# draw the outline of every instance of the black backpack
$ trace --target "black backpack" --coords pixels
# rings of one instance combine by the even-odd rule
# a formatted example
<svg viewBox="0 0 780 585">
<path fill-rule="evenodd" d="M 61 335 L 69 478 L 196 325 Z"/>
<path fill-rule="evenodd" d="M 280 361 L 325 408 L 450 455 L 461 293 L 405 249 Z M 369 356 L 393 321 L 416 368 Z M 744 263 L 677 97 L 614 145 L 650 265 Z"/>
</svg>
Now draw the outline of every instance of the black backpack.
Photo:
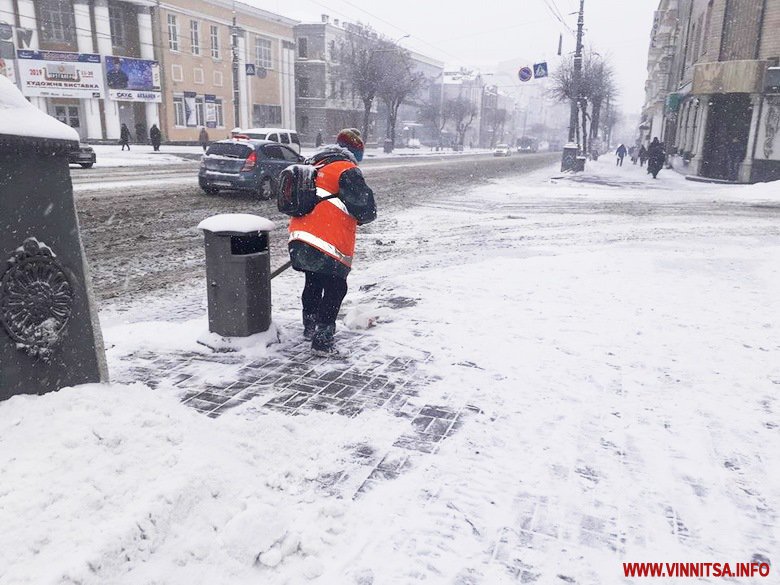
<svg viewBox="0 0 780 585">
<path fill-rule="evenodd" d="M 280 212 L 290 216 L 297 217 L 304 216 L 312 212 L 318 203 L 326 199 L 337 198 L 338 194 L 325 197 L 318 196 L 315 182 L 318 171 L 318 167 L 306 164 L 293 164 L 284 169 L 280 175 L 277 197 L 277 206 Z"/>
</svg>

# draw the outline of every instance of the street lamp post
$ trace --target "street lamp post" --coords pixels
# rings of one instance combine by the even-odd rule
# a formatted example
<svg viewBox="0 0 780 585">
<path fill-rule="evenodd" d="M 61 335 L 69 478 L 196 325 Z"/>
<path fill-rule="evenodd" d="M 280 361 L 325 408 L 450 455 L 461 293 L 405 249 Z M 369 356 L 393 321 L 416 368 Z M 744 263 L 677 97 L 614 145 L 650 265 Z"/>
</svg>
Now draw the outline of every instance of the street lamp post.
<svg viewBox="0 0 780 585">
<path fill-rule="evenodd" d="M 582 66 L 582 41 L 584 22 L 584 0 L 580 0 L 576 46 L 572 79 L 572 97 L 570 116 L 568 143 L 564 149 L 561 167 L 561 171 L 575 171 L 584 169 L 584 158 L 579 157 L 585 153 L 581 149 L 579 140 L 574 145 L 575 137 L 577 132 L 579 111 L 582 106 L 581 84 Z M 583 119 L 585 112 L 583 110 Z"/>
</svg>

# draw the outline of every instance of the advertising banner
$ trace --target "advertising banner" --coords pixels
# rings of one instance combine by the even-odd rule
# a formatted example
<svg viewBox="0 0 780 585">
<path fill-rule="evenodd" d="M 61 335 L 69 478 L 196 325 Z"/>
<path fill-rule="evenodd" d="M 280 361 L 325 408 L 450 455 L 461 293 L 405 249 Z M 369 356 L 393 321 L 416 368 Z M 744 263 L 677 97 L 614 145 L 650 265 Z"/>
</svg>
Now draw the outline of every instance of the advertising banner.
<svg viewBox="0 0 780 585">
<path fill-rule="evenodd" d="M 116 101 L 151 102 L 162 102 L 159 65 L 158 61 L 115 56 L 105 56 L 105 72 L 109 98 Z"/>
<path fill-rule="evenodd" d="M 103 98 L 105 93 L 100 55 L 92 54 L 49 51 L 17 50 L 18 75 L 20 88 L 25 96 L 76 98 Z"/>
<path fill-rule="evenodd" d="M 217 128 L 216 96 L 217 95 L 206 94 L 204 95 L 205 109 L 205 116 L 206 126 L 209 128 Z"/>
<path fill-rule="evenodd" d="M 185 122 L 187 127 L 197 127 L 196 102 L 196 92 L 192 92 L 184 91 Z"/>
</svg>

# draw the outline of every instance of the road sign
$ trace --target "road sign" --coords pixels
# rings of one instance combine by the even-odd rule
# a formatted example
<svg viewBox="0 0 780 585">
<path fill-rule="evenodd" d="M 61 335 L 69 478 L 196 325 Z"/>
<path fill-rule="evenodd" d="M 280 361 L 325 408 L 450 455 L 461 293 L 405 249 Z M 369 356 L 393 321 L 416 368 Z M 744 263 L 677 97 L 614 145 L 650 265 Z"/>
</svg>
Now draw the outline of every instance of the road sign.
<svg viewBox="0 0 780 585">
<path fill-rule="evenodd" d="M 534 64 L 534 78 L 541 78 L 548 77 L 548 68 L 546 62 L 543 62 Z"/>
<path fill-rule="evenodd" d="M 245 64 L 245 67 L 246 75 L 251 76 L 255 76 L 256 74 L 256 69 L 255 64 L 247 63 L 249 64 Z"/>
<path fill-rule="evenodd" d="M 260 78 L 263 79 L 267 77 L 267 73 L 268 73 L 267 69 L 264 67 L 258 67 L 257 66 L 255 75 Z"/>
<path fill-rule="evenodd" d="M 525 82 L 529 81 L 533 77 L 533 73 L 530 67 L 523 67 L 519 70 L 518 75 L 520 81 Z"/>
</svg>

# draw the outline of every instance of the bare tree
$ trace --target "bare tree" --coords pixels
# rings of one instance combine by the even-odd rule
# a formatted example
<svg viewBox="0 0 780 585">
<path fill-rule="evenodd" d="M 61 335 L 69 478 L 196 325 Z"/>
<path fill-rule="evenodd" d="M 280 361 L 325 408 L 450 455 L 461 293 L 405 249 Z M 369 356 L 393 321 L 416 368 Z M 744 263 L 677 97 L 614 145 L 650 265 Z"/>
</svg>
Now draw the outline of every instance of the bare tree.
<svg viewBox="0 0 780 585">
<path fill-rule="evenodd" d="M 410 53 L 396 45 L 390 50 L 385 51 L 380 49 L 381 53 L 377 52 L 382 65 L 382 73 L 377 90 L 378 97 L 384 102 L 388 109 L 387 130 L 386 138 L 390 139 L 392 146 L 395 147 L 395 138 L 398 110 L 403 102 L 418 92 L 423 86 L 425 82 L 425 77 L 423 73 L 413 71 L 413 65 Z"/>
<path fill-rule="evenodd" d="M 573 57 L 563 61 L 560 66 L 551 76 L 552 84 L 548 94 L 554 99 L 560 102 L 579 100 L 577 107 L 578 113 L 581 117 L 583 133 L 582 138 L 584 144 L 589 136 L 591 140 L 598 137 L 600 126 L 600 117 L 602 105 L 608 95 L 613 98 L 618 94 L 614 78 L 614 69 L 610 61 L 591 51 L 584 55 L 579 91 L 576 96 L 573 82 L 574 62 Z M 587 131 L 587 118 L 591 118 L 590 132 Z M 589 117 L 587 111 L 588 103 L 592 107 Z"/>
<path fill-rule="evenodd" d="M 457 138 L 457 144 L 463 147 L 466 132 L 473 122 L 478 112 L 477 105 L 466 97 L 460 96 L 445 101 L 445 107 L 449 114 L 449 118 L 453 121 Z"/>
<path fill-rule="evenodd" d="M 494 148 L 497 142 L 499 142 L 499 137 L 503 138 L 504 128 L 508 116 L 507 109 L 502 108 L 491 110 L 489 123 L 491 132 L 490 148 Z"/>
<path fill-rule="evenodd" d="M 442 134 L 446 125 L 450 118 L 449 112 L 446 110 L 447 103 L 442 101 L 438 96 L 432 96 L 432 99 L 421 104 L 418 111 L 419 119 L 424 122 L 429 123 L 436 129 L 437 133 L 439 146 L 442 146 Z"/>
<path fill-rule="evenodd" d="M 393 44 L 382 38 L 367 25 L 356 25 L 349 29 L 343 42 L 341 54 L 347 69 L 351 85 L 363 105 L 363 120 L 361 129 L 364 141 L 368 143 L 370 124 L 370 115 L 384 76 L 384 57 L 393 48 Z"/>
</svg>

